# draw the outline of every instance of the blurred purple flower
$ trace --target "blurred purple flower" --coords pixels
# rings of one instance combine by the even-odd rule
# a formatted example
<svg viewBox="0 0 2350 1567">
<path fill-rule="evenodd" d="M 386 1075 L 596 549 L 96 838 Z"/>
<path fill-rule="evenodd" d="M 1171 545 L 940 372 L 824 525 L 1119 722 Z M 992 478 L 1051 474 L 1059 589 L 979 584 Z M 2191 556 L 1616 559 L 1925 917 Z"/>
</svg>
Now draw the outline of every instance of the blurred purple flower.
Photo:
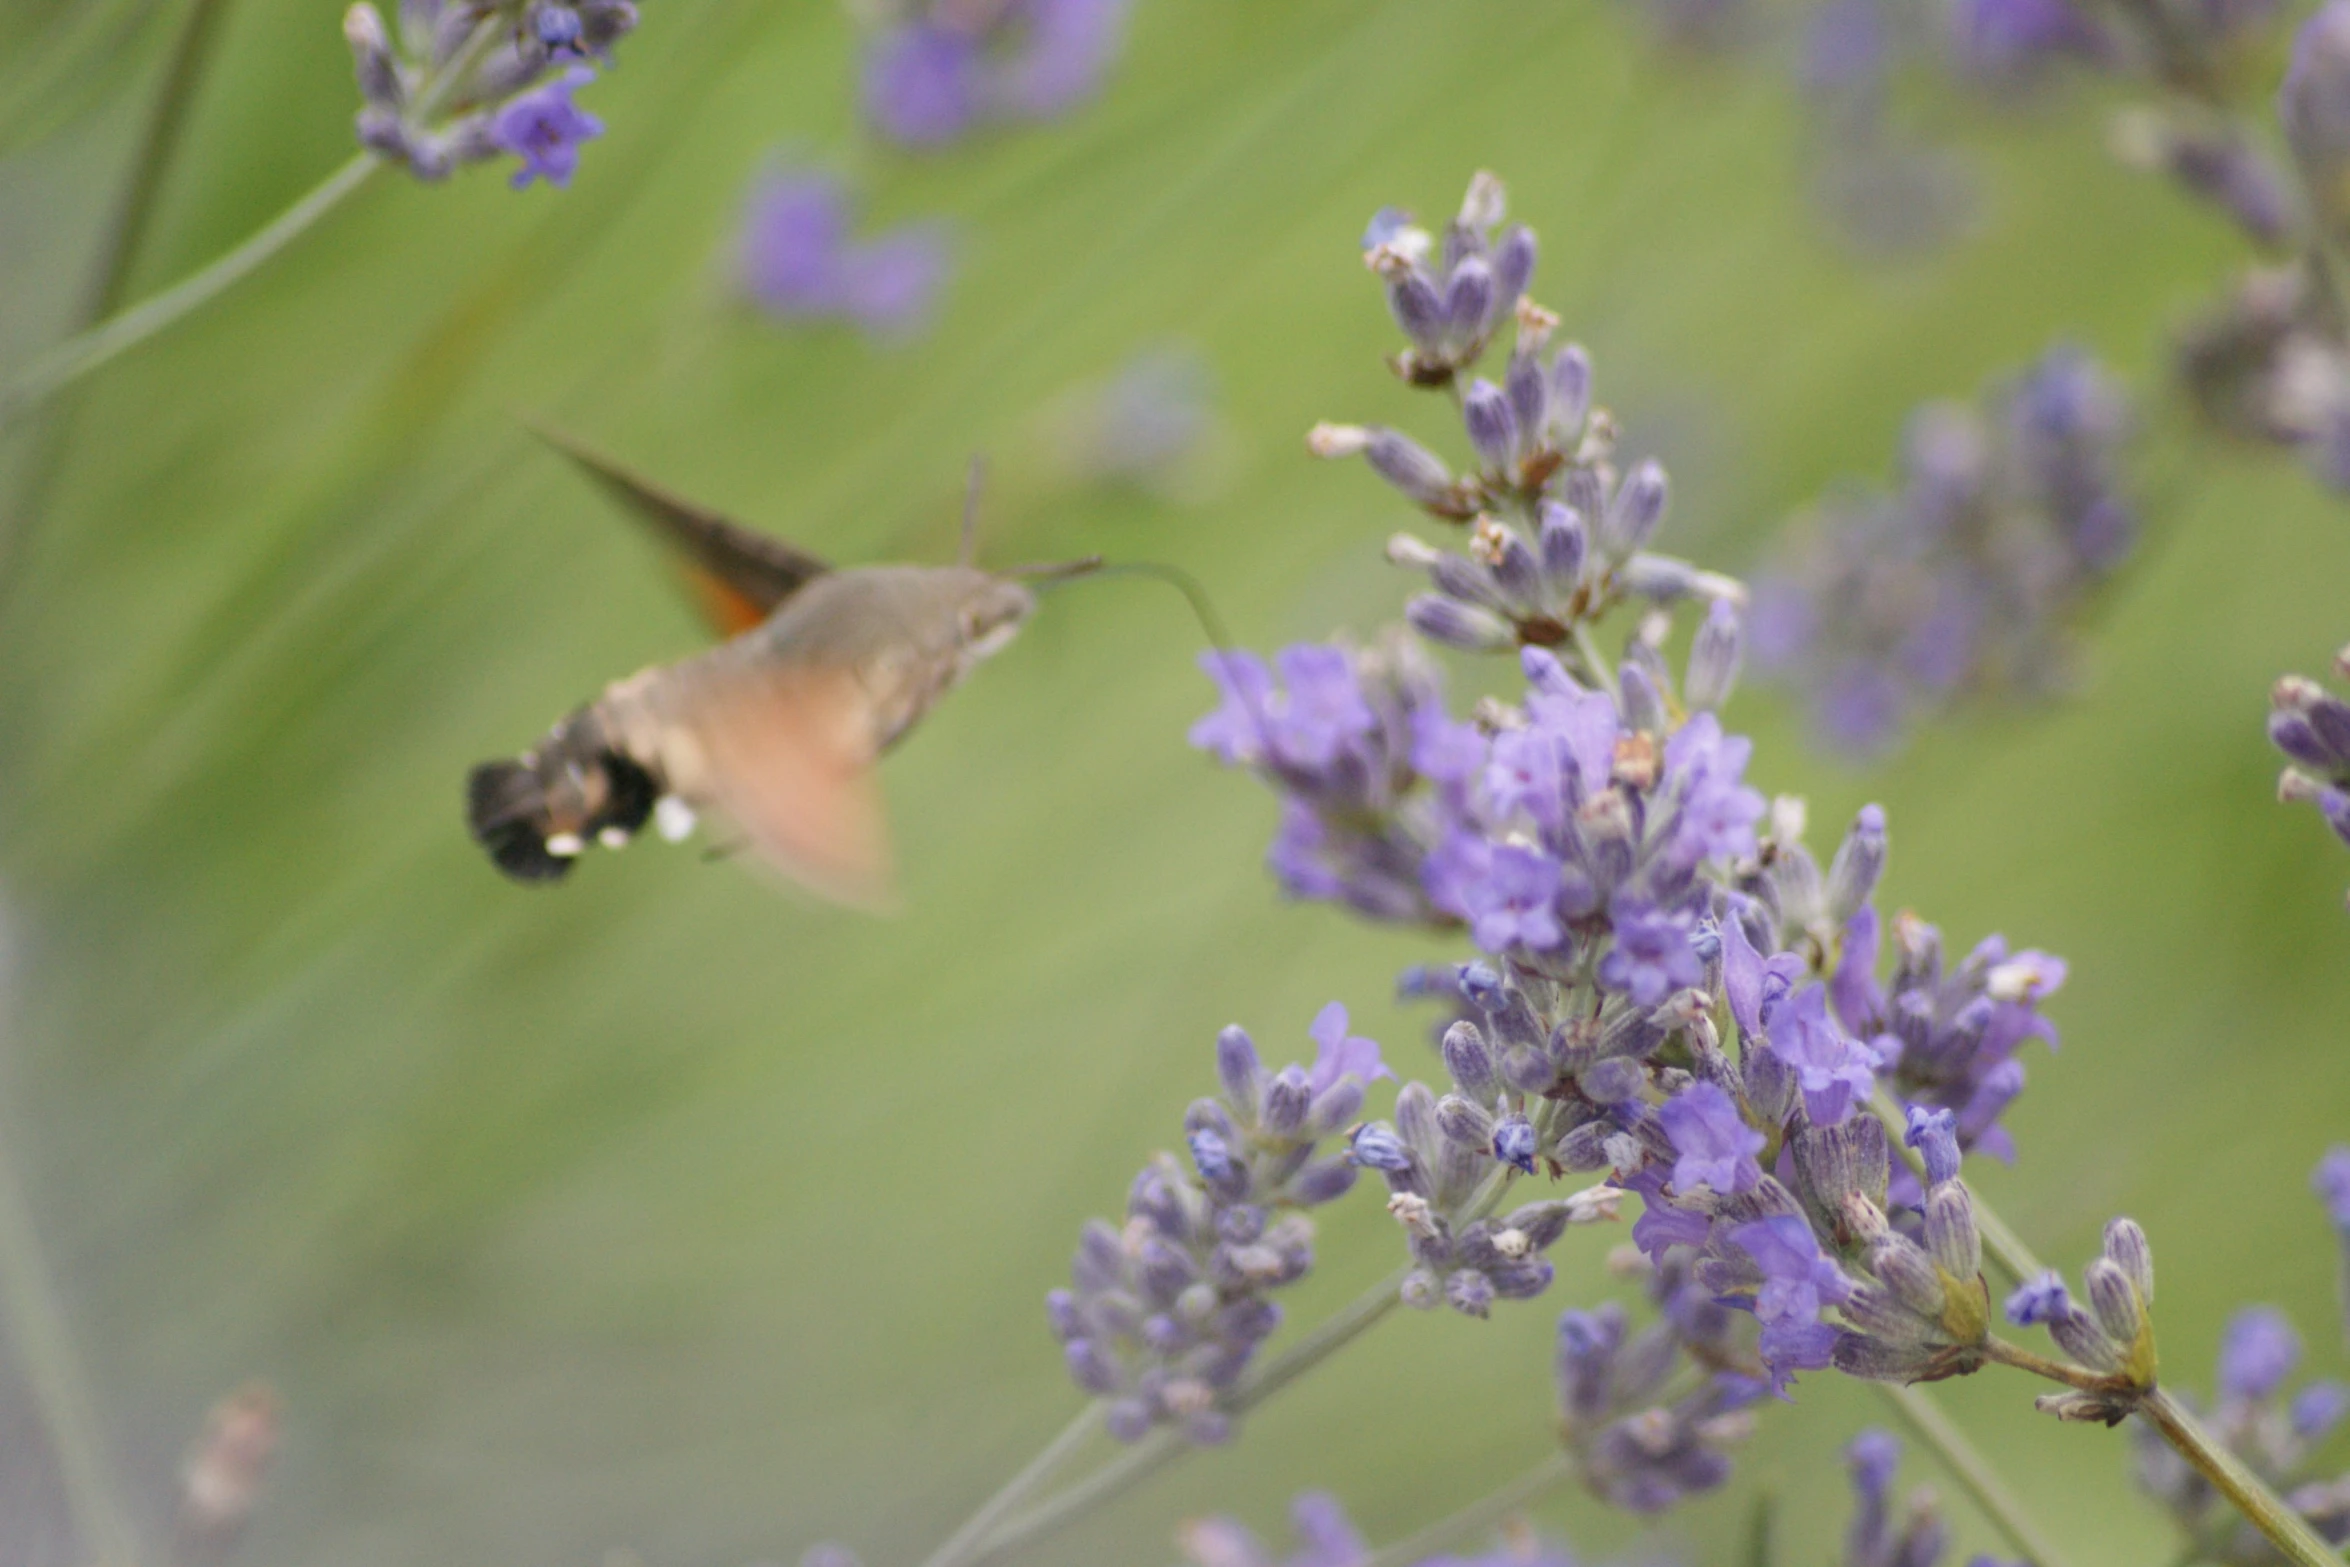
<svg viewBox="0 0 2350 1567">
<path fill-rule="evenodd" d="M 1121 50 L 1129 0 L 1007 0 L 987 7 L 938 3 L 876 34 L 868 45 L 861 88 L 866 115 L 878 132 L 903 146 L 928 149 L 952 144 L 992 120 L 1035 120 L 1059 116 L 1094 95 Z"/>
<path fill-rule="evenodd" d="M 762 176 L 747 202 L 739 253 L 740 276 L 745 293 L 768 314 L 787 319 L 849 321 L 876 335 L 901 336 L 918 330 L 926 320 L 948 267 L 944 229 L 934 224 L 908 225 L 869 241 L 851 239 L 851 197 L 840 177 L 823 171 L 784 168 Z"/>
</svg>

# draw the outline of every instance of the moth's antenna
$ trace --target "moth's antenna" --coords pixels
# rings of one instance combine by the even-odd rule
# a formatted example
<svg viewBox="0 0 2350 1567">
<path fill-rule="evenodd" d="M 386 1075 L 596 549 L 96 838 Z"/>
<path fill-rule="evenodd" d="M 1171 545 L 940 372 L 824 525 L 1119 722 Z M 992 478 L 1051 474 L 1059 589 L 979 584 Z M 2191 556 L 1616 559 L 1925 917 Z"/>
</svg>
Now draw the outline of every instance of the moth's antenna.
<svg viewBox="0 0 2350 1567">
<path fill-rule="evenodd" d="M 966 568 L 975 562 L 976 532 L 980 497 L 985 474 L 984 456 L 975 452 L 970 458 L 967 471 L 966 501 L 963 515 L 958 564 Z"/>
</svg>

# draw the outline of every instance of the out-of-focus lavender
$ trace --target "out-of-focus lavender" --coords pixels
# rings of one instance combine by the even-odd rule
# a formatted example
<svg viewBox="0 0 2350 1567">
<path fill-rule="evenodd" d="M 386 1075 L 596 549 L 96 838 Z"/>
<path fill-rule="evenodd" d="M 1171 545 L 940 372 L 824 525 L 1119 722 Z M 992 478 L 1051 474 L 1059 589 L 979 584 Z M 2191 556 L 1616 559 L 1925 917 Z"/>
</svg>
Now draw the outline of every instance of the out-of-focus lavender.
<svg viewBox="0 0 2350 1567">
<path fill-rule="evenodd" d="M 1103 1426 L 1120 1441 L 1136 1442 L 1157 1426 L 1173 1426 L 1195 1443 L 1221 1443 L 1232 1431 L 1225 1401 L 1283 1314 L 1269 1294 L 1302 1278 L 1312 1265 L 1313 1224 L 1305 1212 L 1350 1190 L 1358 1172 L 1344 1155 L 1321 1155 L 1320 1145 L 1356 1118 L 1369 1081 L 1390 1076 L 1373 1041 L 1350 1034 L 1346 1009 L 1333 1002 L 1314 1020 L 1315 1063 L 1266 1071 L 1249 1036 L 1236 1026 L 1223 1031 L 1215 1050 L 1222 1097 L 1196 1100 L 1184 1118 L 1189 1161 L 1162 1154 L 1135 1177 L 1120 1226 L 1096 1219 L 1084 1228 L 1072 1268 L 1072 1287 L 1049 1295 L 1048 1312 L 1073 1380 L 1104 1403 Z"/>
<path fill-rule="evenodd" d="M 2314 804 L 2338 838 L 2350 845 L 2350 703 L 2328 692 L 2316 681 L 2296 674 L 2280 678 L 2272 689 L 2268 733 L 2272 742 L 2292 763 L 2281 773 L 2277 792 L 2282 802 Z M 2335 654 L 2335 674 L 2350 680 L 2350 645 Z"/>
<path fill-rule="evenodd" d="M 1914 414 L 1906 436 L 1899 488 L 1890 492 L 1854 485 L 1820 502 L 1793 530 L 1757 578 L 1750 637 L 1757 668 L 1802 692 L 1822 740 L 1846 754 L 1868 756 L 1893 746 L 1913 721 L 1971 695 L 2039 696 L 2064 688 L 2072 671 L 2071 624 L 2089 595 L 2127 556 L 2137 530 L 2135 508 L 2122 487 L 2119 458 L 2130 420 L 2116 383 L 2077 349 L 2061 346 L 1975 407 L 1933 404 Z"/>
<path fill-rule="evenodd" d="M 2324 1378 L 2293 1382 L 2304 1352 L 2300 1335 L 2283 1312 L 2257 1304 L 2237 1311 L 2222 1331 L 2213 1397 L 2201 1410 L 2211 1432 L 2334 1544 L 2350 1540 L 2350 1473 L 2336 1473 L 2318 1457 L 2350 1411 L 2350 1385 Z M 2276 1560 L 2263 1537 L 2237 1514 L 2201 1474 L 2148 1429 L 2135 1430 L 2138 1483 L 2165 1505 L 2194 1559 L 2251 1567 Z M 2350 1148 L 2336 1147 L 2319 1163 L 2312 1182 L 2339 1237 L 2350 1237 Z"/>
<path fill-rule="evenodd" d="M 1041 416 L 1042 433 L 1054 466 L 1075 482 L 1133 488 L 1163 499 L 1196 499 L 1214 483 L 1220 453 L 1228 438 L 1221 415 L 1215 375 L 1204 355 L 1193 345 L 1174 342 L 1139 351 L 1109 375 L 1074 388 L 1054 400 Z"/>
<path fill-rule="evenodd" d="M 989 123 L 1054 119 L 1096 95 L 1123 48 L 1128 0 L 905 0 L 876 8 L 866 41 L 862 81 L 863 113 L 877 132 L 903 147 L 926 149 L 954 143 Z"/>
<path fill-rule="evenodd" d="M 577 166 L 580 145 L 604 133 L 602 122 L 573 103 L 572 93 L 596 78 L 589 61 L 609 62 L 611 49 L 638 21 L 632 0 L 497 0 L 492 5 L 446 0 L 402 0 L 395 32 L 369 0 L 360 0 L 345 13 L 344 26 L 363 102 L 356 128 L 362 145 L 424 179 L 438 180 L 463 165 L 512 154 L 522 162 L 512 181 L 519 188 L 540 180 L 557 187 L 567 185 Z"/>
<path fill-rule="evenodd" d="M 949 270 L 949 240 L 943 224 L 917 221 L 868 239 L 853 236 L 854 202 L 844 179 L 825 170 L 784 167 L 761 174 L 746 199 L 738 247 L 738 276 L 745 295 L 768 315 L 787 321 L 844 321 L 879 337 L 905 337 L 925 327 Z"/>
<path fill-rule="evenodd" d="M 1237 1519 L 1222 1515 L 1191 1521 L 1178 1530 L 1177 1543 L 1190 1567 L 1366 1567 L 1373 1552 L 1336 1498 L 1325 1492 L 1299 1493 L 1291 1505 L 1291 1526 L 1298 1548 L 1285 1555 L 1271 1548 Z M 1413 1567 L 1576 1567 L 1575 1558 L 1563 1543 L 1539 1535 L 1521 1520 L 1510 1522 L 1490 1552 L 1466 1556 L 1449 1554 L 1420 1559 Z"/>
</svg>

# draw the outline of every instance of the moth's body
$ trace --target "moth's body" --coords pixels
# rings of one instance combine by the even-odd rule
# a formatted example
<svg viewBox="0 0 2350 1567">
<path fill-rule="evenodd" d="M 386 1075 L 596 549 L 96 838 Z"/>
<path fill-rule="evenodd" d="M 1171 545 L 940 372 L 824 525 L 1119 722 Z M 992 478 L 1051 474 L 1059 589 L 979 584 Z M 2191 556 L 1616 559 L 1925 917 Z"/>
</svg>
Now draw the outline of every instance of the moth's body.
<svg viewBox="0 0 2350 1567">
<path fill-rule="evenodd" d="M 629 675 L 556 724 L 536 748 L 511 761 L 482 764 L 469 780 L 468 813 L 474 834 L 506 873 L 525 882 L 559 879 L 589 843 L 625 843 L 667 798 L 723 811 L 761 854 L 798 881 L 840 901 L 871 905 L 887 898 L 887 853 L 870 766 L 978 663 L 1007 643 L 1036 607 L 1029 588 L 974 567 L 890 565 L 834 570 L 776 540 L 734 527 L 567 445 L 590 471 L 645 512 L 698 563 L 699 579 L 726 623 L 756 623 L 706 653 Z"/>
</svg>

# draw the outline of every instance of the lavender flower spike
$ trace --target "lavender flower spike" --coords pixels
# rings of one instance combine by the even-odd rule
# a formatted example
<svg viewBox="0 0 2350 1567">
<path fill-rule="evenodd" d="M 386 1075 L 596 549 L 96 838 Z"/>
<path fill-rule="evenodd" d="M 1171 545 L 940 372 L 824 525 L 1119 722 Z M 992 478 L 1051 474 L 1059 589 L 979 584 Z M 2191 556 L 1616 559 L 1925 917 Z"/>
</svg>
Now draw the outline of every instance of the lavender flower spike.
<svg viewBox="0 0 2350 1567">
<path fill-rule="evenodd" d="M 413 0 L 400 6 L 396 34 L 369 0 L 358 0 L 343 19 L 362 101 L 355 128 L 361 145 L 427 181 L 441 179 L 460 166 L 512 153 L 523 161 L 512 182 L 518 189 L 538 181 L 565 187 L 577 168 L 580 144 L 603 134 L 602 122 L 573 103 L 570 94 L 596 77 L 586 60 L 609 62 L 611 48 L 637 24 L 634 0 L 491 0 L 462 8 Z"/>
</svg>

